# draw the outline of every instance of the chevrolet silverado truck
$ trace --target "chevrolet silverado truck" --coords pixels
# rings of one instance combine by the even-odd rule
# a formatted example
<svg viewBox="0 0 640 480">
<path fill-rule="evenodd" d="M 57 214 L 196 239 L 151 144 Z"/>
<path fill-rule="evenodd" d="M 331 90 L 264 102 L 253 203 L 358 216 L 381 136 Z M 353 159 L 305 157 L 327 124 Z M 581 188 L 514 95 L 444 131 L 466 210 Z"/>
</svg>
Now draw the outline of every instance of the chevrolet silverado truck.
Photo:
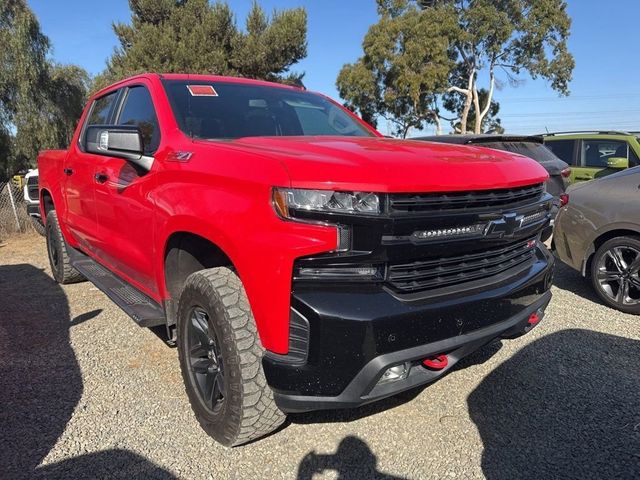
<svg viewBox="0 0 640 480">
<path fill-rule="evenodd" d="M 552 197 L 543 188 L 548 175 L 540 165 L 525 157 L 483 148 L 388 139 L 334 101 L 300 88 L 239 78 L 170 74 L 144 74 L 107 87 L 90 98 L 68 151 L 43 151 L 39 157 L 41 217 L 45 220 L 48 252 L 53 276 L 62 284 L 90 280 L 142 327 L 164 326 L 177 347 L 186 393 L 196 417 L 206 432 L 225 446 L 239 445 L 268 434 L 284 422 L 286 413 L 355 407 L 437 380 L 451 370 L 461 358 L 497 338 L 516 338 L 537 326 L 550 299 L 553 259 L 538 238 L 549 222 Z"/>
</svg>

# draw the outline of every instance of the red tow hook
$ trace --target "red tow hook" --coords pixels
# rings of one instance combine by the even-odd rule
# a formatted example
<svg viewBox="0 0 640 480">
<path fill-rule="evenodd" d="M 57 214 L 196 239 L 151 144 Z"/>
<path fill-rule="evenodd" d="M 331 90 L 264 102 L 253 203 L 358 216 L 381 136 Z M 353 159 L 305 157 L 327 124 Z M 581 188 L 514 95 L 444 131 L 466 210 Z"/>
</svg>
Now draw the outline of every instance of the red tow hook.
<svg viewBox="0 0 640 480">
<path fill-rule="evenodd" d="M 540 322 L 541 318 L 539 314 L 536 312 L 535 312 L 531 314 L 528 320 L 528 324 L 532 326 L 533 326 Z"/>
<path fill-rule="evenodd" d="M 448 363 L 448 358 L 446 354 L 443 354 L 424 359 L 422 363 L 426 367 L 433 370 L 441 370 L 447 367 Z"/>
</svg>

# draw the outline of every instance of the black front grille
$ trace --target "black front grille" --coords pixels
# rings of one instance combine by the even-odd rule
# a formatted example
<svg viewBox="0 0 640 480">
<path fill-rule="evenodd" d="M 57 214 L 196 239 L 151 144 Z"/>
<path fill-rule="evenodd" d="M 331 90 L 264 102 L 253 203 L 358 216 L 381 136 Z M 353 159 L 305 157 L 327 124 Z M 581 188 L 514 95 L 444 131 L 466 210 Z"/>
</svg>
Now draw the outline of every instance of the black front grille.
<svg viewBox="0 0 640 480">
<path fill-rule="evenodd" d="M 499 275 L 513 268 L 531 261 L 534 255 L 535 237 L 504 246 L 466 254 L 400 264 L 390 264 L 388 268 L 387 281 L 394 289 L 401 293 L 413 293 L 465 284 L 474 280 L 480 280 Z"/>
<path fill-rule="evenodd" d="M 32 176 L 27 179 L 27 189 L 30 200 L 31 199 L 35 201 L 39 198 L 38 176 Z"/>
<path fill-rule="evenodd" d="M 390 194 L 390 209 L 392 213 L 402 213 L 444 211 L 473 211 L 490 208 L 507 209 L 534 202 L 540 199 L 544 192 L 543 183 L 528 186 L 506 189 L 475 191 L 417 194 Z"/>
</svg>

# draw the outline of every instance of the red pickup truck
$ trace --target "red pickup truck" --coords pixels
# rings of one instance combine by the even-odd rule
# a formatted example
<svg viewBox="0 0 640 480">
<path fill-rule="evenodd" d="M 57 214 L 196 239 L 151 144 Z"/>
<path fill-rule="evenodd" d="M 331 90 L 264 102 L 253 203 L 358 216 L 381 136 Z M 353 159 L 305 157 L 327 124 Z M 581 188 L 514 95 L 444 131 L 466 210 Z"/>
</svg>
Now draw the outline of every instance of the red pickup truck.
<svg viewBox="0 0 640 480">
<path fill-rule="evenodd" d="M 41 217 L 46 220 L 47 245 L 53 275 L 60 284 L 89 279 L 142 327 L 164 325 L 177 346 L 186 392 L 198 421 L 209 434 L 225 445 L 240 445 L 275 430 L 284 420 L 285 413 L 359 406 L 432 381 L 446 374 L 461 358 L 495 338 L 512 338 L 526 333 L 539 322 L 549 301 L 553 261 L 538 236 L 550 220 L 551 196 L 544 191 L 545 169 L 525 157 L 481 148 L 388 139 L 327 97 L 295 87 L 245 79 L 212 76 L 143 74 L 112 85 L 90 98 L 68 151 L 45 151 L 39 156 Z"/>
</svg>

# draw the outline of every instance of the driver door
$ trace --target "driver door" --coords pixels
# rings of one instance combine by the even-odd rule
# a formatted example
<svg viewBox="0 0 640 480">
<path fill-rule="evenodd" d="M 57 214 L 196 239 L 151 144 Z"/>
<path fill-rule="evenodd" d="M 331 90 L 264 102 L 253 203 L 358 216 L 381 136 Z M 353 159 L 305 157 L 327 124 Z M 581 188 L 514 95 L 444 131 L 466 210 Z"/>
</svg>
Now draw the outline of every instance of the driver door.
<svg viewBox="0 0 640 480">
<path fill-rule="evenodd" d="M 152 192 L 156 184 L 155 169 L 145 172 L 124 159 L 107 156 L 102 156 L 95 166 L 95 201 L 97 209 L 99 256 L 109 265 L 112 270 L 152 297 L 158 294 L 153 265 L 154 251 L 154 207 L 152 197 Z M 160 137 L 160 131 L 150 91 L 145 85 L 132 85 L 124 88 L 114 124 L 137 126 L 142 134 L 145 155 L 152 156 L 158 148 Z"/>
</svg>

